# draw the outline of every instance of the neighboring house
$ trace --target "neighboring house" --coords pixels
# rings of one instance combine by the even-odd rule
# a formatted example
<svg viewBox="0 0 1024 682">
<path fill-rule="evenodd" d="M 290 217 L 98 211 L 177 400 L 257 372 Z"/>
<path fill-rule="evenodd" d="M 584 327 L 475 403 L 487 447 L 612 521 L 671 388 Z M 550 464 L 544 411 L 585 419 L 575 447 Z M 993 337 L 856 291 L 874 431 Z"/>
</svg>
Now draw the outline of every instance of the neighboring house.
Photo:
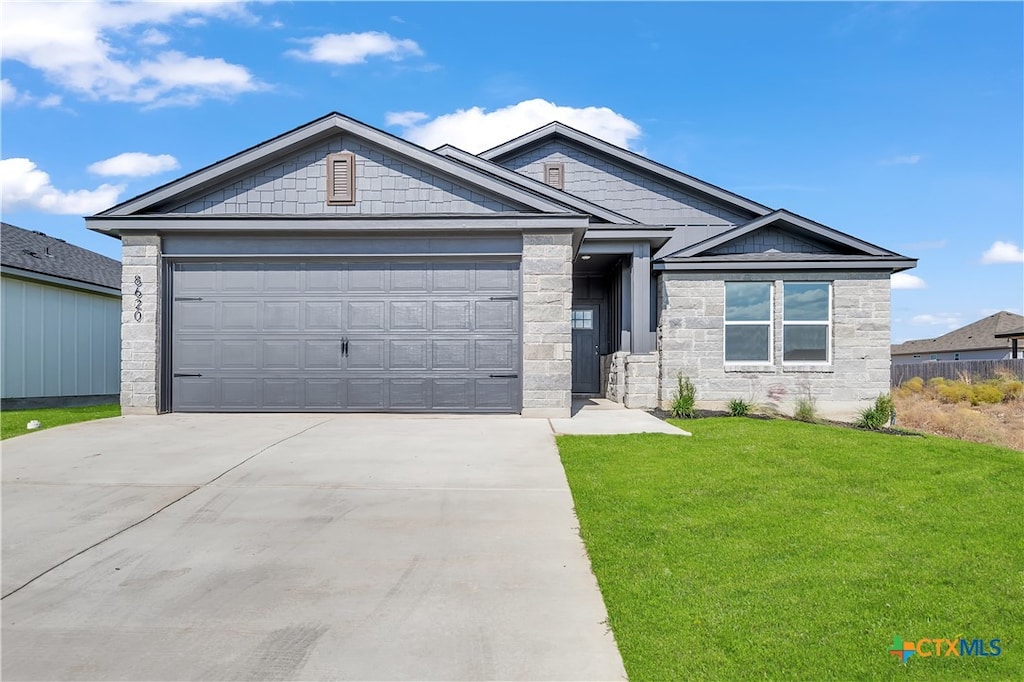
<svg viewBox="0 0 1024 682">
<path fill-rule="evenodd" d="M 607 396 L 632 408 L 668 405 L 680 373 L 694 380 L 702 405 L 715 406 L 737 397 L 790 409 L 797 398 L 814 397 L 822 414 L 850 416 L 889 386 L 890 274 L 916 265 L 916 261 L 781 209 L 775 210 L 555 122 L 475 156 L 448 146 L 431 151 L 334 112 L 86 219 L 90 228 L 122 239 L 125 286 L 141 288 L 138 303 L 126 296 L 123 338 L 122 404 L 126 412 L 199 411 L 327 411 L 506 412 L 534 416 L 567 416 L 573 394 Z"/>
<path fill-rule="evenodd" d="M 1018 357 L 1017 340 L 1024 335 L 1024 317 L 1007 311 L 1001 311 L 935 338 L 906 341 L 892 346 L 891 355 L 893 364 L 905 364 L 935 361 L 979 360 L 1000 360 Z"/>
<path fill-rule="evenodd" d="M 117 401 L 120 386 L 121 264 L 117 261 L 42 233 L 2 223 L 0 227 L 0 356 L 0 400 L 4 409 L 28 407 L 83 405 Z"/>
</svg>

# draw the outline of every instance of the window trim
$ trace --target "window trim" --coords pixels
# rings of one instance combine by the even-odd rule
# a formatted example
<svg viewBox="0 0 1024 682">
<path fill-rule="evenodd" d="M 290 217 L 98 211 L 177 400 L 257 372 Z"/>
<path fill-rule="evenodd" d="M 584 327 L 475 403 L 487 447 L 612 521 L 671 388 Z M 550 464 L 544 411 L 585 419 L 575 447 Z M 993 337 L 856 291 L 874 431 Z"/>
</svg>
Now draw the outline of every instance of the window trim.
<svg viewBox="0 0 1024 682">
<path fill-rule="evenodd" d="M 544 162 L 544 175 L 543 179 L 544 183 L 558 190 L 564 190 L 565 171 L 563 162 Z M 558 174 L 559 182 L 556 184 L 549 182 L 549 170 L 558 169 Z"/>
<path fill-rule="evenodd" d="M 727 289 L 729 284 L 764 284 L 768 286 L 769 296 L 768 305 L 769 315 L 767 320 L 753 321 L 755 320 L 733 321 L 728 320 L 728 309 L 727 304 L 723 311 L 723 323 L 722 348 L 724 365 L 728 367 L 745 366 L 757 366 L 766 367 L 775 365 L 774 348 L 775 335 L 774 330 L 774 317 L 775 287 L 773 281 L 757 281 L 753 282 L 734 280 L 724 282 L 723 301 L 727 301 Z M 729 360 L 727 354 L 727 331 L 729 326 L 768 326 L 768 360 Z"/>
<path fill-rule="evenodd" d="M 833 282 L 826 281 L 782 280 L 783 295 L 782 300 L 782 362 L 783 366 L 806 365 L 828 366 L 832 364 L 833 328 Z M 828 297 L 827 309 L 828 319 L 824 321 L 820 320 L 801 320 L 787 321 L 785 313 L 785 287 L 787 283 L 794 284 L 823 284 L 827 287 Z M 822 326 L 826 326 L 826 360 L 785 360 L 785 335 L 787 326 Z"/>
<path fill-rule="evenodd" d="M 355 156 L 353 152 L 334 152 L 328 154 L 326 159 L 327 167 L 327 184 L 326 188 L 327 192 L 327 205 L 355 205 Z M 349 180 L 347 196 L 339 197 L 334 194 L 334 180 L 335 164 L 339 161 L 343 161 L 348 165 L 349 171 L 348 176 Z"/>
</svg>

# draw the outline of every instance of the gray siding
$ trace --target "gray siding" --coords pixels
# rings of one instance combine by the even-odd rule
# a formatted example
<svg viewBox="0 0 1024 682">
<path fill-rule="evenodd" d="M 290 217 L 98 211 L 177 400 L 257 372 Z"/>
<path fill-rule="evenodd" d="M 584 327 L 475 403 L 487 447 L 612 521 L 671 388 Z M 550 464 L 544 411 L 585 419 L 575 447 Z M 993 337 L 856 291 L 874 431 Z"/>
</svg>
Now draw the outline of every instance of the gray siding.
<svg viewBox="0 0 1024 682">
<path fill-rule="evenodd" d="M 552 141 L 502 162 L 503 166 L 543 182 L 544 163 L 559 162 L 565 164 L 564 190 L 570 193 L 647 224 L 682 225 L 690 224 L 729 227 L 745 222 L 750 219 L 675 188 L 558 141 Z"/>
<path fill-rule="evenodd" d="M 2 312 L 2 374 L 0 378 L 0 397 L 11 398 L 113 395 L 119 393 L 120 299 L 12 278 L 4 277 L 0 281 L 0 308 Z"/>
<path fill-rule="evenodd" d="M 917 364 L 935 361 L 976 360 L 1002 360 L 1011 359 L 1011 349 L 1007 347 L 1002 349 L 990 349 L 961 351 L 957 352 L 951 351 L 932 353 L 927 352 L 907 354 L 892 354 L 892 364 Z M 937 356 L 933 361 L 931 355 Z"/>
<path fill-rule="evenodd" d="M 708 255 L 723 255 L 753 253 L 762 253 L 773 250 L 785 253 L 830 253 L 831 250 L 820 244 L 796 238 L 784 231 L 776 228 L 764 228 L 728 242 L 710 251 Z"/>
<path fill-rule="evenodd" d="M 492 197 L 456 184 L 450 180 L 364 145 L 355 138 L 340 136 L 295 155 L 288 160 L 271 166 L 211 193 L 174 208 L 171 212 L 211 215 L 234 214 L 312 215 L 319 214 L 363 214 L 367 215 L 453 213 L 481 214 L 522 210 Z M 327 154 L 341 151 L 354 152 L 356 161 L 355 185 L 356 199 L 355 205 L 326 205 Z"/>
</svg>

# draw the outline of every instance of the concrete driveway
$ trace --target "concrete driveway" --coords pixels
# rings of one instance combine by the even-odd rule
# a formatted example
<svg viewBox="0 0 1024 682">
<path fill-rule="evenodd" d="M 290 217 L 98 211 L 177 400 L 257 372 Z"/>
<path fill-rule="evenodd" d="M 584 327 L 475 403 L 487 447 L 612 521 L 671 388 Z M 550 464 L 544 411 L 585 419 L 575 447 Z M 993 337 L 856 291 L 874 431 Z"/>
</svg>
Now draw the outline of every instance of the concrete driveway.
<svg viewBox="0 0 1024 682">
<path fill-rule="evenodd" d="M 69 426 L 3 442 L 2 678 L 7 679 L 157 680 L 416 679 L 471 680 L 500 679 L 596 680 L 625 678 L 619 653 L 605 624 L 606 612 L 578 534 L 570 495 L 547 421 L 510 416 L 450 418 L 350 415 L 171 415 L 122 418 Z"/>
</svg>

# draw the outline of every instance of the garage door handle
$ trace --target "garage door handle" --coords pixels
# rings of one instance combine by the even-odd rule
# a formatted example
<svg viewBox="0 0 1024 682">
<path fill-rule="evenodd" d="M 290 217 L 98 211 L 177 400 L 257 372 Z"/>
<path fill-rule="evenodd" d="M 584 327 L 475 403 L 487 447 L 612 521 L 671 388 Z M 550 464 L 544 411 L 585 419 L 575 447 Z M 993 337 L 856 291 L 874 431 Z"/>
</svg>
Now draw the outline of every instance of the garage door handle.
<svg viewBox="0 0 1024 682">
<path fill-rule="evenodd" d="M 518 300 L 518 296 L 512 295 L 514 296 L 493 296 L 489 297 L 489 301 L 514 301 Z"/>
<path fill-rule="evenodd" d="M 488 378 L 518 378 L 518 374 L 490 374 Z"/>
<path fill-rule="evenodd" d="M 174 373 L 172 376 L 176 378 L 181 377 L 200 377 L 203 375 L 199 373 Z"/>
<path fill-rule="evenodd" d="M 177 301 L 200 301 L 204 299 L 201 297 L 175 297 L 174 300 Z"/>
</svg>

